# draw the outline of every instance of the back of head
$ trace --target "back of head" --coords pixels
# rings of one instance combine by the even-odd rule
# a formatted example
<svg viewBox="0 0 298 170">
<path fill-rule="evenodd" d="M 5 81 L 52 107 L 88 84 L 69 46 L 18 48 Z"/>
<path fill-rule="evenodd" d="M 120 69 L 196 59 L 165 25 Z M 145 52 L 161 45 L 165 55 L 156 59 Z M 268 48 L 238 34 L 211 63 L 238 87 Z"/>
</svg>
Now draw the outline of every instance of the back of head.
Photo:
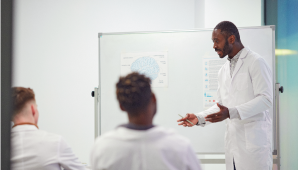
<svg viewBox="0 0 298 170">
<path fill-rule="evenodd" d="M 236 36 L 235 37 L 236 42 L 241 42 L 240 37 L 239 31 L 238 30 L 234 23 L 233 23 L 229 21 L 223 21 L 219 23 L 218 23 L 214 29 L 220 29 L 222 34 L 227 38 L 232 35 Z"/>
<path fill-rule="evenodd" d="M 118 82 L 116 85 L 116 93 L 119 103 L 123 109 L 129 113 L 136 113 L 136 111 L 140 111 L 145 108 L 148 104 L 150 100 L 152 92 L 151 89 L 151 85 L 150 87 L 151 80 L 145 76 L 141 74 L 134 72 L 124 77 L 120 77 Z"/>
<path fill-rule="evenodd" d="M 32 89 L 28 88 L 20 87 L 13 87 L 12 89 L 13 93 L 12 98 L 13 96 L 13 117 L 14 117 L 19 114 L 28 102 L 33 100 L 34 102 L 35 100 L 35 95 Z"/>
</svg>

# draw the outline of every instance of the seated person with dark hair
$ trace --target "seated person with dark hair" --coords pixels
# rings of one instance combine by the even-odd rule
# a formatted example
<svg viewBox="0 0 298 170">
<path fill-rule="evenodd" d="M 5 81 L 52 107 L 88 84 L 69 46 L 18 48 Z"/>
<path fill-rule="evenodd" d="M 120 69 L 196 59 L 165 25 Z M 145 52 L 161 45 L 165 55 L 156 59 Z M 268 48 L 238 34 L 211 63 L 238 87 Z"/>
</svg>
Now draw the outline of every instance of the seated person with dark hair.
<svg viewBox="0 0 298 170">
<path fill-rule="evenodd" d="M 39 116 L 35 99 L 35 95 L 32 89 L 28 88 L 18 87 L 13 87 L 13 105 L 14 109 L 13 118 L 14 125 L 11 131 L 11 170 L 61 170 L 61 168 L 72 170 L 85 170 L 85 166 L 79 162 L 77 157 L 74 154 L 71 149 L 66 143 L 60 135 L 49 133 L 45 131 L 39 130 L 37 124 Z"/>
<path fill-rule="evenodd" d="M 162 127 L 153 125 L 152 121 L 157 109 L 156 98 L 150 87 L 150 79 L 138 73 L 132 73 L 124 77 L 120 77 L 119 81 L 116 85 L 117 91 L 116 89 L 117 98 L 119 102 L 121 110 L 127 112 L 129 123 L 118 127 L 114 130 L 107 133 L 97 138 L 94 146 L 91 152 L 91 166 L 93 170 L 117 170 L 121 169 L 130 170 L 190 170 L 201 170 L 200 164 L 188 139 L 179 135 L 172 130 L 166 129 Z"/>
</svg>

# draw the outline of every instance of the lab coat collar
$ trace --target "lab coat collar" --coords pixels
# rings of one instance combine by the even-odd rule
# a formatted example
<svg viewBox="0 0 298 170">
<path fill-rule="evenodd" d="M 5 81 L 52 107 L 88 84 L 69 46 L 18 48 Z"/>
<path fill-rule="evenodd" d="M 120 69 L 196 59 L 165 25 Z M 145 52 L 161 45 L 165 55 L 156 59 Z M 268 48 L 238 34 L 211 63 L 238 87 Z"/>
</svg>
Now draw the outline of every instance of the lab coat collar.
<svg viewBox="0 0 298 170">
<path fill-rule="evenodd" d="M 239 59 L 243 59 L 248 55 L 246 54 L 250 51 L 248 47 L 244 47 L 239 57 Z"/>
<path fill-rule="evenodd" d="M 166 129 L 163 127 L 159 126 L 155 126 L 147 130 L 141 130 L 143 131 L 130 129 L 123 127 L 119 126 L 121 127 L 117 127 L 116 131 L 117 135 L 117 137 L 122 139 L 129 140 L 139 140 L 151 138 L 159 138 L 164 136 L 167 135 L 175 134 L 176 133 L 175 130 L 171 129 Z"/>
<path fill-rule="evenodd" d="M 234 69 L 232 77 L 232 82 L 233 80 L 233 79 L 238 72 L 242 65 L 243 65 L 243 61 L 242 61 L 245 57 L 246 59 L 247 53 L 248 55 L 249 49 L 245 47 L 244 48 L 241 53 L 236 65 L 235 69 Z"/>
<path fill-rule="evenodd" d="M 153 127 L 154 127 L 154 125 L 144 126 L 137 125 L 130 123 L 126 124 L 120 125 L 120 127 L 125 127 L 129 129 L 138 130 L 147 130 Z"/>
<path fill-rule="evenodd" d="M 34 131 L 39 129 L 34 125 L 30 125 L 26 124 L 24 125 L 19 125 L 11 129 L 11 130 L 12 133 L 16 132 L 29 131 Z"/>
</svg>

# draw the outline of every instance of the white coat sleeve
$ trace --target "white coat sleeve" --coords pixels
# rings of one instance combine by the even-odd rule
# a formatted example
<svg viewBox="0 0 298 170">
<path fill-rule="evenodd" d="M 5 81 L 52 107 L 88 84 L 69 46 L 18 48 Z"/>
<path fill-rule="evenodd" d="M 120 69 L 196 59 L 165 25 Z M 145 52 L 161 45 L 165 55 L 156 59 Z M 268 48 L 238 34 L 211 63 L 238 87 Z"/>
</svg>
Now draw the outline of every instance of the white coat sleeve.
<svg viewBox="0 0 298 170">
<path fill-rule="evenodd" d="M 249 72 L 250 74 L 253 87 L 254 93 L 255 98 L 243 104 L 236 106 L 236 108 L 238 111 L 242 121 L 243 120 L 244 120 L 255 115 L 264 111 L 271 108 L 273 104 L 273 95 L 272 76 L 271 71 L 269 67 L 266 63 L 264 59 L 260 57 L 255 60 L 253 64 L 249 67 Z"/>
<path fill-rule="evenodd" d="M 72 150 L 67 144 L 63 138 L 61 138 L 60 142 L 60 146 L 58 152 L 58 157 L 60 166 L 64 168 L 66 170 L 86 170 L 85 166 L 81 163 L 72 151 Z"/>
<path fill-rule="evenodd" d="M 187 170 L 202 170 L 199 159 L 197 157 L 194 151 L 194 150 L 190 144 L 189 143 L 187 150 L 186 148 L 186 153 L 185 157 L 187 162 Z"/>
</svg>

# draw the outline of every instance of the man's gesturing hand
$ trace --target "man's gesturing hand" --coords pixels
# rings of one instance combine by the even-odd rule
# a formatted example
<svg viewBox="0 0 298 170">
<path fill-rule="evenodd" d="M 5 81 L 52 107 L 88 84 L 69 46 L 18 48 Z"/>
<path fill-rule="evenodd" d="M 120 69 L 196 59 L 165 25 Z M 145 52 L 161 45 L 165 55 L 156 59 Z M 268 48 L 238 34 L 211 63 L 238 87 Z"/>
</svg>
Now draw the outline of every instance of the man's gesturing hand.
<svg viewBox="0 0 298 170">
<path fill-rule="evenodd" d="M 218 122 L 225 120 L 225 119 L 230 117 L 228 108 L 217 103 L 217 105 L 220 109 L 220 111 L 216 113 L 212 114 L 209 115 L 205 117 L 205 120 L 213 123 Z"/>
<path fill-rule="evenodd" d="M 185 117 L 181 119 L 177 120 L 177 122 L 181 122 L 177 125 L 182 125 L 186 127 L 186 126 L 190 127 L 196 125 L 198 121 L 198 118 L 192 113 L 187 113 Z M 185 120 L 187 120 L 187 119 L 193 123 L 195 125 L 193 125 Z"/>
</svg>

